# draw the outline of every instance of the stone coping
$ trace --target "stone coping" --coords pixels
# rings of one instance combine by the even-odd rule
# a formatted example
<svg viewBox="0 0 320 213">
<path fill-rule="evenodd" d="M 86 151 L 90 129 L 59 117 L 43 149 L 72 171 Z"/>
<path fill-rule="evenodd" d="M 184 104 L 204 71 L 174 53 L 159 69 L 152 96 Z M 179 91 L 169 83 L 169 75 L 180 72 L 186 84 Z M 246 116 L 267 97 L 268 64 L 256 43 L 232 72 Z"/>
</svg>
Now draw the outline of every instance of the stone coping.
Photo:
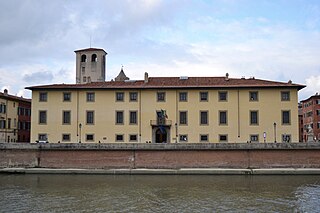
<svg viewBox="0 0 320 213">
<path fill-rule="evenodd" d="M 61 174 L 65 174 L 100 175 L 98 174 L 105 175 L 320 175 L 320 168 L 275 168 L 253 169 L 240 169 L 218 168 L 192 168 L 170 169 L 62 169 L 40 168 L 4 168 L 0 170 L 0 174 Z"/>
<path fill-rule="evenodd" d="M 309 142 L 307 143 L 177 143 L 161 144 L 139 143 L 0 143 L 0 150 L 4 150 L 9 149 L 15 150 L 21 149 L 26 150 L 30 149 L 31 150 L 123 150 L 129 150 L 127 151 L 136 150 L 297 150 L 320 149 L 320 142 Z"/>
</svg>

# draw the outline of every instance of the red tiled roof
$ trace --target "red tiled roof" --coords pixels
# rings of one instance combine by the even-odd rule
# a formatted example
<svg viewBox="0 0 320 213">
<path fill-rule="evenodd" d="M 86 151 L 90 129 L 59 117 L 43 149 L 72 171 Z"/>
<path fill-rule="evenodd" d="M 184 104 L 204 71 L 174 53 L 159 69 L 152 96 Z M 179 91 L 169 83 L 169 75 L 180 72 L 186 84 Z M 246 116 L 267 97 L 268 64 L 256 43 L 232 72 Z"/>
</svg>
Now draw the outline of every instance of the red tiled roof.
<svg viewBox="0 0 320 213">
<path fill-rule="evenodd" d="M 12 100 L 20 102 L 19 101 L 27 102 L 31 103 L 31 99 L 28 99 L 21 97 L 11 95 L 0 92 L 0 98 Z"/>
<path fill-rule="evenodd" d="M 295 84 L 289 82 L 287 83 L 272 81 L 256 79 L 253 78 L 249 79 L 240 78 L 242 79 L 230 78 L 229 77 L 227 81 L 225 77 L 190 77 L 187 79 L 181 79 L 178 77 L 150 77 L 146 83 L 142 80 L 117 81 L 97 82 L 90 83 L 86 84 L 61 84 L 45 85 L 26 87 L 26 89 L 34 90 L 49 89 L 174 89 L 179 88 L 183 89 L 198 88 L 260 88 L 266 88 L 287 87 L 296 88 L 299 90 L 305 87 L 305 85 Z"/>
<path fill-rule="evenodd" d="M 87 48 L 85 49 L 76 50 L 73 52 L 77 52 L 76 53 L 78 52 L 85 51 L 103 51 L 107 54 L 104 49 L 98 48 Z"/>
</svg>

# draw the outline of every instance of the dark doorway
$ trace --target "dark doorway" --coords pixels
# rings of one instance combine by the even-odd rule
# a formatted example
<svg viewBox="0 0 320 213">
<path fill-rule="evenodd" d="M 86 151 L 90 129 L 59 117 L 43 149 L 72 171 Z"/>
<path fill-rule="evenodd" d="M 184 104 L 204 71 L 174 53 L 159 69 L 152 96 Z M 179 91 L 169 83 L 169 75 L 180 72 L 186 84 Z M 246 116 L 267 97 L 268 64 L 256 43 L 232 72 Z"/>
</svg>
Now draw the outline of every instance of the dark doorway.
<svg viewBox="0 0 320 213">
<path fill-rule="evenodd" d="M 161 129 L 161 127 L 157 129 L 156 134 L 156 143 L 167 143 L 167 132 L 165 128 L 163 126 Z"/>
</svg>

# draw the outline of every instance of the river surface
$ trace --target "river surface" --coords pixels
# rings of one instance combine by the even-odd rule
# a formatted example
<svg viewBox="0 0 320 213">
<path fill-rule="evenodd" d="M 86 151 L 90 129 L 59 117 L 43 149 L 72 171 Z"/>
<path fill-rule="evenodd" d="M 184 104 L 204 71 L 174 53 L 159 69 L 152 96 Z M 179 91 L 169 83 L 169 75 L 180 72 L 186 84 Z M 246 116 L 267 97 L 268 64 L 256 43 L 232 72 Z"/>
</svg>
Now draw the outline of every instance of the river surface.
<svg viewBox="0 0 320 213">
<path fill-rule="evenodd" d="M 282 176 L 237 176 L 233 175 L 227 176 L 221 175 L 215 176 L 197 175 L 191 176 L 157 175 L 152 176 L 146 175 L 126 176 L 96 175 L 14 175 L 0 174 L 0 212 L 129 212 L 256 212 L 320 212 L 320 176 L 304 176 L 300 175 L 292 176 L 288 175 Z"/>
</svg>

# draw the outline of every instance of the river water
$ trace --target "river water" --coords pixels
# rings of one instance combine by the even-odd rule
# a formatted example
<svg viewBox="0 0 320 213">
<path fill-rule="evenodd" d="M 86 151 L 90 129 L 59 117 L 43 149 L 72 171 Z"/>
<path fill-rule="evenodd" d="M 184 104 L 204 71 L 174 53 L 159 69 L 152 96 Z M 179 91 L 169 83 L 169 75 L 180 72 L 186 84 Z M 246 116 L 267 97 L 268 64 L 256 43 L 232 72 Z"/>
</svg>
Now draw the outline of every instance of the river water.
<svg viewBox="0 0 320 213">
<path fill-rule="evenodd" d="M 299 176 L 251 176 L 197 175 L 191 176 L 157 175 L 153 176 L 145 175 L 128 176 L 96 175 L 14 175 L 0 174 L 0 212 L 129 212 L 320 212 L 320 176 Z"/>
</svg>

